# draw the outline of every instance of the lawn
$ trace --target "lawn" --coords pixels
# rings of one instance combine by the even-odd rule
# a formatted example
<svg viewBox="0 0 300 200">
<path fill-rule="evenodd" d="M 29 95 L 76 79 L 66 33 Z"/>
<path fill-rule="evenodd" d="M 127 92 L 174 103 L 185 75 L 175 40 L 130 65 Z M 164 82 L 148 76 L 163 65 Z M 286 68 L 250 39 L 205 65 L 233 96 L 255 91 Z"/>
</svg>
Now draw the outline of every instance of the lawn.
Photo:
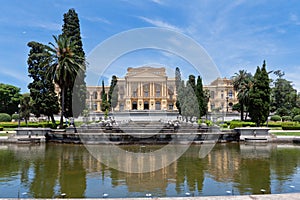
<svg viewBox="0 0 300 200">
<path fill-rule="evenodd" d="M 300 132 L 272 132 L 272 134 L 280 136 L 300 136 Z"/>
</svg>

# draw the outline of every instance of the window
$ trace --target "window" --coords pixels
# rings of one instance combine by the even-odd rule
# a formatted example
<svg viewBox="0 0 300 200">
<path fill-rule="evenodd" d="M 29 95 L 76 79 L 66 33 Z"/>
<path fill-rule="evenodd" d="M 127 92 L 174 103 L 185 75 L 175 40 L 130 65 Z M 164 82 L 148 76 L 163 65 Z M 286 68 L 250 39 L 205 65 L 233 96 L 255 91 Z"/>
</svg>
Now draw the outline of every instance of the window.
<svg viewBox="0 0 300 200">
<path fill-rule="evenodd" d="M 215 94 L 214 91 L 210 91 L 210 98 L 213 99 L 214 99 Z"/>
<path fill-rule="evenodd" d="M 233 93 L 231 89 L 228 94 L 229 98 L 232 99 L 233 97 Z"/>
<path fill-rule="evenodd" d="M 160 97 L 160 90 L 156 90 L 156 97 Z"/>
<path fill-rule="evenodd" d="M 136 90 L 134 91 L 133 92 L 132 96 L 135 97 L 137 97 L 137 91 Z"/>
<path fill-rule="evenodd" d="M 144 91 L 144 97 L 148 97 L 149 96 L 149 92 L 148 91 Z"/>
<path fill-rule="evenodd" d="M 93 94 L 93 98 L 96 99 L 98 98 L 98 96 L 97 92 L 94 92 Z"/>
</svg>

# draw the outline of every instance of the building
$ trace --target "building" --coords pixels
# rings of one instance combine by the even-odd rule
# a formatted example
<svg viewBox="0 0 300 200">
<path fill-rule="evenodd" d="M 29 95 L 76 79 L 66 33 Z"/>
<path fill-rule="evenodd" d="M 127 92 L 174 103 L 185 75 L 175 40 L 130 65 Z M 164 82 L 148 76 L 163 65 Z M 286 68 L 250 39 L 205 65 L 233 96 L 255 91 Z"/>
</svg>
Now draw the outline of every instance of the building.
<svg viewBox="0 0 300 200">
<path fill-rule="evenodd" d="M 147 66 L 136 68 L 128 68 L 124 78 L 118 78 L 118 103 L 114 110 L 117 111 L 140 110 L 154 110 L 177 111 L 176 104 L 176 95 L 175 78 L 169 77 L 166 74 L 165 68 L 155 68 Z M 210 84 L 202 87 L 209 92 L 210 97 L 208 105 L 208 111 L 211 112 L 215 111 L 218 112 L 232 112 L 232 106 L 239 101 L 237 101 L 236 93 L 233 88 L 232 82 L 230 79 L 222 78 L 218 78 Z M 101 112 L 101 96 L 102 86 L 87 86 L 87 97 L 86 101 L 91 111 L 97 112 Z M 109 86 L 105 86 L 105 91 L 107 94 L 109 90 Z"/>
<path fill-rule="evenodd" d="M 137 110 L 166 110 L 170 111 L 177 110 L 175 103 L 176 101 L 175 78 L 171 78 L 167 77 L 166 73 L 165 68 L 156 68 L 145 66 L 144 67 L 134 68 L 128 68 L 127 73 L 124 78 L 118 78 L 118 103 L 114 111 Z M 87 104 L 91 110 L 97 112 L 101 112 L 101 96 L 102 86 L 87 86 Z M 109 90 L 109 86 L 105 86 L 105 90 L 107 94 Z"/>
<path fill-rule="evenodd" d="M 218 112 L 222 112 L 231 113 L 232 111 L 232 106 L 237 103 L 238 103 L 237 94 L 237 93 L 234 89 L 232 84 L 232 80 L 225 78 L 218 78 L 212 82 L 208 85 L 203 86 L 204 90 L 210 91 L 209 92 L 209 97 L 210 95 L 208 106 L 208 111 L 210 112 L 214 112 L 214 111 Z"/>
</svg>

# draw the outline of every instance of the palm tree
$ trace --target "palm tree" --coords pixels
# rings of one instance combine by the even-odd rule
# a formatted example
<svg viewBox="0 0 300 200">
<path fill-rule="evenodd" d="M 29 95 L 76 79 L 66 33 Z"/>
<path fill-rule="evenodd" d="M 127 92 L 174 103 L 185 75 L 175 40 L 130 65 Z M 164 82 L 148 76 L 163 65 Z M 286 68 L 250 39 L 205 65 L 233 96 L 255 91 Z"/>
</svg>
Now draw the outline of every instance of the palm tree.
<svg viewBox="0 0 300 200">
<path fill-rule="evenodd" d="M 251 73 L 249 73 L 245 70 L 239 70 L 239 72 L 234 74 L 236 75 L 232 77 L 234 90 L 238 92 L 238 94 L 237 96 L 239 101 L 241 114 L 241 119 L 243 122 L 244 118 L 244 108 L 245 110 L 245 107 L 247 112 L 247 107 L 249 100 L 249 93 L 251 86 L 252 88 L 253 79 Z"/>
<path fill-rule="evenodd" d="M 50 80 L 55 82 L 59 87 L 61 91 L 61 109 L 60 128 L 64 127 L 63 126 L 63 120 L 65 109 L 65 93 L 67 88 L 72 84 L 73 84 L 76 77 L 80 70 L 84 70 L 84 66 L 82 65 L 84 58 L 74 53 L 76 47 L 75 45 L 76 41 L 71 41 L 71 39 L 63 35 L 57 36 L 59 37 L 53 36 L 55 42 L 54 44 L 50 42 L 50 46 L 46 46 L 46 49 L 48 52 L 46 61 L 48 65 L 47 76 Z"/>
</svg>

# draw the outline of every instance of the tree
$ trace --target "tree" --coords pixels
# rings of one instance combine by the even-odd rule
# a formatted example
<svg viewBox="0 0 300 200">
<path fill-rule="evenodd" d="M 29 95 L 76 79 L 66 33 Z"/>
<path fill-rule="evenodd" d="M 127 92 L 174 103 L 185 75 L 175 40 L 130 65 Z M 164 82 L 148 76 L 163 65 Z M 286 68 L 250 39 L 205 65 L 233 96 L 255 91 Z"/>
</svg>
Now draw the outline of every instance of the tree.
<svg viewBox="0 0 300 200">
<path fill-rule="evenodd" d="M 239 70 L 239 72 L 235 74 L 232 78 L 234 90 L 238 92 L 237 97 L 239 101 L 239 104 L 235 106 L 235 109 L 237 109 L 237 106 L 240 106 L 239 110 L 241 114 L 241 121 L 243 121 L 244 119 L 244 114 L 245 110 L 247 114 L 248 109 L 249 99 L 249 92 L 252 86 L 253 82 L 253 78 L 251 74 L 244 70 Z M 248 117 L 246 115 L 245 119 Z"/>
<path fill-rule="evenodd" d="M 45 60 L 49 54 L 46 50 L 45 45 L 35 42 L 30 42 L 27 44 L 30 48 L 30 52 L 27 60 L 29 77 L 34 80 L 27 86 L 30 91 L 30 96 L 32 100 L 31 111 L 35 116 L 40 117 L 41 113 L 51 118 L 53 124 L 55 124 L 54 114 L 58 114 L 59 108 L 58 98 L 55 92 L 55 86 L 53 82 L 47 79 L 46 71 L 47 65 L 43 65 L 45 62 Z"/>
<path fill-rule="evenodd" d="M 64 20 L 63 18 L 64 23 L 62 29 L 62 35 L 70 39 L 71 42 L 74 42 L 74 48 L 73 53 L 77 55 L 79 59 L 75 58 L 73 59 L 82 66 L 82 70 L 78 71 L 76 79 L 73 80 L 73 83 L 69 84 L 68 88 L 66 89 L 65 98 L 65 106 L 66 110 L 65 113 L 66 117 L 78 117 L 86 107 L 86 93 L 85 72 L 86 68 L 85 61 L 85 53 L 83 49 L 83 45 L 82 43 L 80 29 L 80 25 L 78 15 L 74 9 L 69 9 L 69 11 L 64 14 Z M 77 106 L 71 106 L 75 104 Z"/>
<path fill-rule="evenodd" d="M 180 91 L 179 92 L 181 85 L 181 73 L 179 68 L 177 67 L 176 66 L 175 73 L 175 89 L 177 94 L 176 105 L 177 108 L 179 112 L 180 115 L 181 113 L 181 108 L 179 98 L 178 98 Z"/>
<path fill-rule="evenodd" d="M 273 73 L 276 74 L 278 78 L 275 80 L 274 84 L 274 88 L 272 88 L 272 96 L 271 111 L 276 113 L 277 115 L 284 116 L 288 116 L 292 115 L 292 111 L 294 107 L 296 107 L 297 96 L 297 92 L 293 87 L 290 81 L 287 80 L 283 78 L 284 74 L 285 73 L 278 70 Z"/>
<path fill-rule="evenodd" d="M 75 41 L 71 41 L 71 38 L 67 37 L 63 35 L 59 35 L 58 37 L 54 36 L 55 44 L 49 42 L 50 46 L 46 46 L 47 54 L 45 65 L 47 68 L 47 77 L 50 81 L 54 81 L 60 88 L 61 104 L 61 109 L 60 128 L 64 127 L 63 126 L 63 118 L 65 115 L 66 110 L 65 109 L 65 93 L 70 86 L 73 84 L 76 77 L 80 70 L 84 70 L 84 66 L 82 65 L 84 58 L 74 52 L 75 48 Z"/>
<path fill-rule="evenodd" d="M 20 93 L 20 88 L 18 88 L 12 85 L 1 83 L 0 84 L 0 113 L 6 113 L 10 115 L 14 114 L 15 113 L 19 111 L 18 106 L 20 102 L 21 97 L 22 97 Z"/>
<path fill-rule="evenodd" d="M 187 83 L 183 90 L 182 89 L 182 94 L 181 94 L 183 98 L 182 98 L 180 103 L 181 105 L 181 111 L 183 116 L 185 116 L 187 121 L 189 117 L 190 119 L 193 117 L 199 116 L 199 106 L 198 101 L 193 88 L 189 83 L 188 81 Z"/>
<path fill-rule="evenodd" d="M 195 89 L 195 93 L 197 97 L 199 108 L 199 118 L 207 114 L 208 110 L 208 103 L 209 97 L 203 90 L 202 78 L 199 75 L 197 78 L 197 83 Z"/>
<path fill-rule="evenodd" d="M 105 91 L 104 81 L 102 79 L 102 85 L 101 98 L 102 100 L 101 105 L 101 109 L 103 112 L 107 112 L 107 111 L 109 108 L 109 104 L 107 100 L 107 95 Z"/>
<path fill-rule="evenodd" d="M 114 75 L 113 74 L 112 78 L 109 91 L 108 94 L 108 102 L 109 106 L 112 110 L 117 106 L 118 102 L 118 88 L 117 83 L 118 81 L 116 76 Z"/>
<path fill-rule="evenodd" d="M 258 66 L 254 77 L 254 81 L 253 86 L 250 90 L 249 95 L 249 115 L 252 121 L 256 123 L 256 126 L 259 126 L 266 121 L 269 115 L 270 107 L 270 96 L 271 92 L 270 85 L 270 80 L 268 74 L 266 70 L 266 64 L 264 60 L 261 70 Z"/>
<path fill-rule="evenodd" d="M 31 105 L 31 101 L 30 94 L 26 93 L 22 96 L 20 103 L 20 113 L 19 113 L 21 118 L 25 118 L 24 119 L 26 123 L 27 125 L 28 123 L 28 119 L 29 121 L 32 106 Z"/>
</svg>

